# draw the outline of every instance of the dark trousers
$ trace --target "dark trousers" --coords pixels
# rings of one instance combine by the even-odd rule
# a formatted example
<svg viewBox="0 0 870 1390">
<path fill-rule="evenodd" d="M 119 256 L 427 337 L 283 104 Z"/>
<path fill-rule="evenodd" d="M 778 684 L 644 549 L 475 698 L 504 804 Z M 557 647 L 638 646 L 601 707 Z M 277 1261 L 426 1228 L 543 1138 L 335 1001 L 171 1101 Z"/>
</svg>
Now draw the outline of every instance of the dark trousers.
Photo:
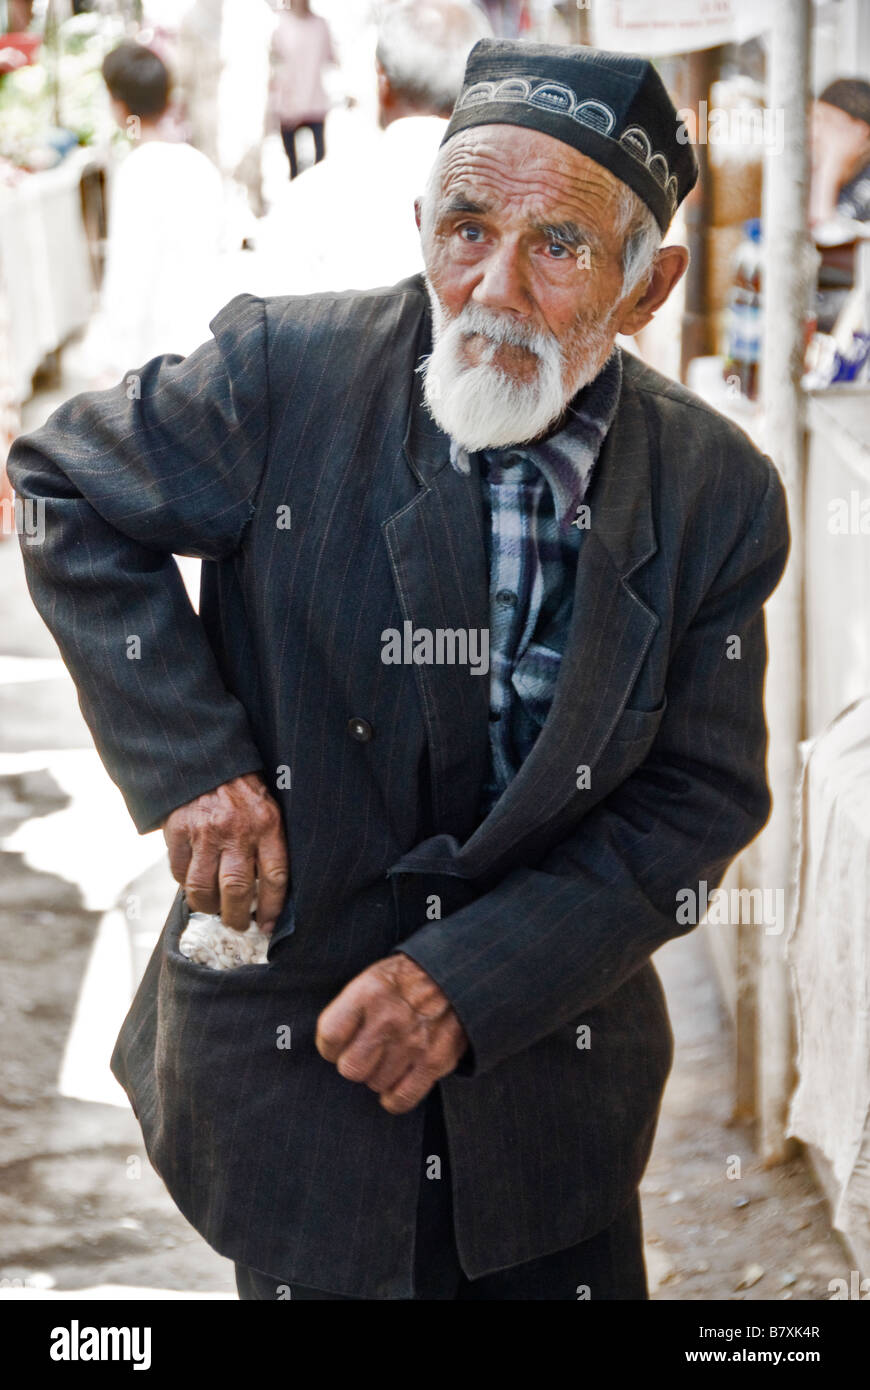
<svg viewBox="0 0 870 1390">
<path fill-rule="evenodd" d="M 290 178 L 295 179 L 299 171 L 297 158 L 295 137 L 298 130 L 306 128 L 312 132 L 315 146 L 315 162 L 319 162 L 325 157 L 325 137 L 324 133 L 325 121 L 302 122 L 298 125 L 281 127 L 282 140 L 290 165 Z"/>
<path fill-rule="evenodd" d="M 648 1297 L 643 1254 L 640 1206 L 638 1193 L 612 1224 L 584 1242 L 532 1261 L 471 1280 L 463 1274 L 455 1247 L 447 1141 L 439 1090 L 437 1085 L 426 1100 L 421 1186 L 418 1204 L 414 1300 L 517 1301 L 644 1300 Z M 236 1263 L 236 1282 L 240 1300 L 310 1300 L 355 1301 L 353 1296 L 321 1291 Z M 431 1157 L 439 1157 L 441 1178 L 430 1178 L 425 1175 L 436 1168 Z"/>
</svg>

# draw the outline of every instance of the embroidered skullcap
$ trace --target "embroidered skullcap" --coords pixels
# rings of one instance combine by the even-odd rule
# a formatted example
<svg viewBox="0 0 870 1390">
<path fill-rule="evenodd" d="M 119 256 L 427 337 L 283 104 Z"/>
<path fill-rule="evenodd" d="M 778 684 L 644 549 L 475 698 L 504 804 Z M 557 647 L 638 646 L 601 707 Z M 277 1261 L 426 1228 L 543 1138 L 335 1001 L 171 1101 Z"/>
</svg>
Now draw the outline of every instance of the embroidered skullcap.
<svg viewBox="0 0 870 1390">
<path fill-rule="evenodd" d="M 699 167 L 687 132 L 653 64 L 647 59 L 588 48 L 485 39 L 474 45 L 467 63 L 463 87 L 449 122 L 442 144 L 464 129 L 483 124 L 508 124 L 538 130 L 569 144 L 604 167 L 633 190 L 650 208 L 664 234 L 678 206 L 697 181 Z"/>
</svg>

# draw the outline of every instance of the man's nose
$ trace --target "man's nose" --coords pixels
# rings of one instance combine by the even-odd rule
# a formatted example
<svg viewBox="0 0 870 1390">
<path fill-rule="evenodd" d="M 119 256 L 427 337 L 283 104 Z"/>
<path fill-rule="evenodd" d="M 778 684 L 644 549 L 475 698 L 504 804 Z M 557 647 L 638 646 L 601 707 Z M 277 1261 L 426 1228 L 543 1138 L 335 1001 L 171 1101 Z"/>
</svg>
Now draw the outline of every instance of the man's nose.
<svg viewBox="0 0 870 1390">
<path fill-rule="evenodd" d="M 521 253 L 516 245 L 504 243 L 493 249 L 481 268 L 482 273 L 471 295 L 472 300 L 481 306 L 495 310 L 513 312 L 524 316 L 528 314 L 530 301 Z"/>
</svg>

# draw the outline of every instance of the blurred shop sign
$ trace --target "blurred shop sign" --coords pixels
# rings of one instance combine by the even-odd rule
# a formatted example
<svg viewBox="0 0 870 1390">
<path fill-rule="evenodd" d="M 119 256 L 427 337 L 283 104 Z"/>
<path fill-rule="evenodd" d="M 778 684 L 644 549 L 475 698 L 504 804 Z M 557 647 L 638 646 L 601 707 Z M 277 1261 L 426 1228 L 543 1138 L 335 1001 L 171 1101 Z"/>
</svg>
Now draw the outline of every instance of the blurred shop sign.
<svg viewBox="0 0 870 1390">
<path fill-rule="evenodd" d="M 771 0 L 668 0 L 667 4 L 651 4 L 649 0 L 596 0 L 589 8 L 593 43 L 596 47 L 618 51 L 632 51 L 648 56 L 690 52 L 732 42 L 742 42 L 763 32 L 770 24 Z"/>
</svg>

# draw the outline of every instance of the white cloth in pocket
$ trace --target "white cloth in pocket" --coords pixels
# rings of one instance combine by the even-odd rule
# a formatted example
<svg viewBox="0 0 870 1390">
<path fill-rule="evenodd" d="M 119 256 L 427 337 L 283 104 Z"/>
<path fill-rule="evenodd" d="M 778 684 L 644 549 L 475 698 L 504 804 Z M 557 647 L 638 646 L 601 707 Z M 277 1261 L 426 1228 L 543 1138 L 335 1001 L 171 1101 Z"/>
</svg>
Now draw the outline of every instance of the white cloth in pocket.
<svg viewBox="0 0 870 1390">
<path fill-rule="evenodd" d="M 271 937 L 261 932 L 253 921 L 245 931 L 238 931 L 223 924 L 219 915 L 191 912 L 187 925 L 179 940 L 179 950 L 186 957 L 195 963 L 218 970 L 230 970 L 246 965 L 267 964 L 267 950 Z"/>
</svg>

